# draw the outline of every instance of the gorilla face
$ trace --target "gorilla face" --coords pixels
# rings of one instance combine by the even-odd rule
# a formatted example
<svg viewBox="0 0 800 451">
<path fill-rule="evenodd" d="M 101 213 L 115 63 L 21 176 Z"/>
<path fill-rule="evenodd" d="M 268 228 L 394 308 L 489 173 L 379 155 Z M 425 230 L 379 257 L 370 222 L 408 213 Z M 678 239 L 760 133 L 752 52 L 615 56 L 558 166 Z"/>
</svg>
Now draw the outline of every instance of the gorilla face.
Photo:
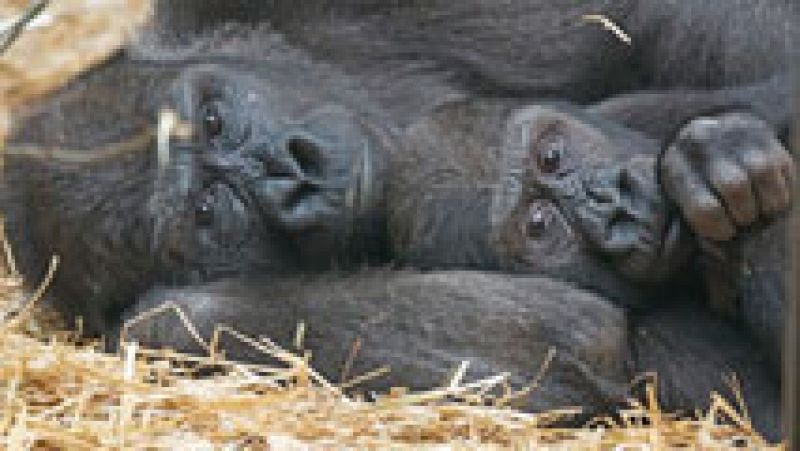
<svg viewBox="0 0 800 451">
<path fill-rule="evenodd" d="M 658 150 L 657 144 L 635 133 L 598 122 L 573 109 L 559 106 L 531 106 L 516 111 L 511 115 L 505 134 L 503 171 L 509 175 L 503 180 L 495 197 L 493 217 L 500 244 L 511 265 L 523 270 L 551 271 L 569 277 L 585 278 L 600 277 L 602 266 L 611 266 L 628 280 L 637 283 L 663 281 L 687 256 L 690 248 L 685 231 L 677 217 L 669 214 L 666 203 L 660 195 L 655 173 L 655 156 Z"/>
<path fill-rule="evenodd" d="M 346 102 L 347 94 L 330 95 L 331 89 L 323 83 L 308 83 L 313 76 L 287 66 L 277 73 L 270 72 L 273 65 L 254 62 L 227 65 L 157 64 L 127 60 L 120 57 L 74 81 L 34 108 L 8 141 L 1 200 L 8 219 L 8 231 L 27 277 L 38 278 L 49 255 L 58 254 L 64 262 L 51 292 L 68 314 L 83 316 L 89 329 L 99 330 L 153 283 L 182 284 L 251 272 L 267 273 L 327 267 L 334 262 L 356 260 L 352 254 L 374 244 L 367 236 L 384 232 L 378 227 L 369 227 L 381 194 L 377 161 L 384 142 Z M 193 127 L 191 136 L 172 140 L 167 164 L 159 157 L 153 131 L 160 109 L 170 108 Z"/>
<path fill-rule="evenodd" d="M 287 259 L 298 258 L 303 267 L 325 266 L 347 249 L 354 240 L 358 222 L 371 213 L 380 188 L 376 186 L 374 156 L 379 153 L 377 137 L 355 113 L 340 105 L 323 101 L 308 90 L 275 84 L 257 68 L 240 68 L 205 66 L 190 69 L 177 79 L 173 96 L 177 108 L 183 118 L 192 124 L 194 132 L 191 141 L 174 146 L 178 153 L 188 154 L 194 179 L 190 182 L 194 216 L 197 258 L 206 266 L 224 265 L 219 259 L 241 262 L 243 253 L 253 253 L 253 240 L 270 233 L 272 246 L 290 246 Z"/>
</svg>

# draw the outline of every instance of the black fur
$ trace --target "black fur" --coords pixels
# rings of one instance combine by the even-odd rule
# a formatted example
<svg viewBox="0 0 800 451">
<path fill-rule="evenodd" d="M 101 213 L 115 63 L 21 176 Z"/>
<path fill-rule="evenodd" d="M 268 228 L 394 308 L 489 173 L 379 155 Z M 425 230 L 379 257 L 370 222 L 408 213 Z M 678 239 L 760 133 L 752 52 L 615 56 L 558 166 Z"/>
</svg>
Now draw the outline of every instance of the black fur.
<svg viewBox="0 0 800 451">
<path fill-rule="evenodd" d="M 404 80 L 432 72 L 455 81 L 470 92 L 542 98 L 543 94 L 581 102 L 604 99 L 612 95 L 644 89 L 690 87 L 704 89 L 750 84 L 784 71 L 787 53 L 797 32 L 798 11 L 795 3 L 783 0 L 736 1 L 716 0 L 631 0 L 617 1 L 595 0 L 554 4 L 548 2 L 467 0 L 459 2 L 440 0 L 379 1 L 375 0 L 308 0 L 300 5 L 290 0 L 255 1 L 251 0 L 209 1 L 199 7 L 189 0 L 159 1 L 156 16 L 162 19 L 157 27 L 163 34 L 187 35 L 187 31 L 213 28 L 226 21 L 269 22 L 293 44 L 309 50 L 314 57 L 342 65 L 352 73 L 393 74 Z M 597 23 L 585 20 L 584 15 L 605 15 L 631 38 L 630 46 Z"/>
</svg>

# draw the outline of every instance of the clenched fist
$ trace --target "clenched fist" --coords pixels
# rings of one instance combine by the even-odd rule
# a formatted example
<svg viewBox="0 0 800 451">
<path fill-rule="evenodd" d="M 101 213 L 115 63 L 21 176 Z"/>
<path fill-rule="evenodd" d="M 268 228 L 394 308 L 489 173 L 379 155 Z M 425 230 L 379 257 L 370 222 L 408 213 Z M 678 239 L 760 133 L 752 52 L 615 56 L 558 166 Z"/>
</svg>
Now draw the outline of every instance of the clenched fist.
<svg viewBox="0 0 800 451">
<path fill-rule="evenodd" d="M 738 229 L 752 224 L 761 219 L 770 219 L 789 208 L 795 168 L 794 161 L 765 122 L 747 113 L 727 113 L 721 115 L 695 118 L 682 128 L 675 139 L 662 156 L 659 168 L 662 186 L 668 198 L 676 204 L 691 228 L 700 238 L 715 241 L 725 241 L 734 237 Z"/>
</svg>

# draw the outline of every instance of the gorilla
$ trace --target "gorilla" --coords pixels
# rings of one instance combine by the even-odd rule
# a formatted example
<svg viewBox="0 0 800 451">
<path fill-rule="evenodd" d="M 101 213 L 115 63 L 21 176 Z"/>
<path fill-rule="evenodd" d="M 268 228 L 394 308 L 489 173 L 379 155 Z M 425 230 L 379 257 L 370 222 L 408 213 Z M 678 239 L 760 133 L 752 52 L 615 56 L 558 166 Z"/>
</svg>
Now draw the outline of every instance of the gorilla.
<svg viewBox="0 0 800 451">
<path fill-rule="evenodd" d="M 53 303 L 68 315 L 82 316 L 91 333 L 114 333 L 121 321 L 165 300 L 178 300 L 205 332 L 222 321 L 246 332 L 281 337 L 301 319 L 311 324 L 309 344 L 321 354 L 320 370 L 331 376 L 341 367 L 341 353 L 357 335 L 373 342 L 359 357 L 362 364 L 392 364 L 392 384 L 431 385 L 453 361 L 474 360 L 473 372 L 507 372 L 530 378 L 549 345 L 560 350 L 533 408 L 618 402 L 632 373 L 655 368 L 670 380 L 661 396 L 672 406 L 694 407 L 703 403 L 725 367 L 741 375 L 756 422 L 770 432 L 777 430 L 777 381 L 747 333 L 696 306 L 698 281 L 679 269 L 703 264 L 706 237 L 738 249 L 734 233 L 782 213 L 789 201 L 782 193 L 794 170 L 779 141 L 789 109 L 781 76 L 744 88 L 692 90 L 699 74 L 648 75 L 627 88 L 690 86 L 643 94 L 624 94 L 585 108 L 522 98 L 555 96 L 586 103 L 623 90 L 584 63 L 566 57 L 565 72 L 518 87 L 511 77 L 491 84 L 482 71 L 502 64 L 471 65 L 454 80 L 427 65 L 463 61 L 441 54 L 426 55 L 423 36 L 416 38 L 419 49 L 391 55 L 418 55 L 418 65 L 402 58 L 357 70 L 347 53 L 328 52 L 324 45 L 347 45 L 350 26 L 309 21 L 300 8 L 294 22 L 274 21 L 284 34 L 214 30 L 211 38 L 164 47 L 145 41 L 54 94 L 19 125 L 7 150 L 3 194 L 9 233 L 28 279 L 35 280 L 48 256 L 56 252 L 65 261 L 51 290 Z M 164 105 L 176 110 L 196 131 L 190 139 L 173 143 L 168 166 L 159 167 L 151 125 Z M 172 324 L 156 322 L 135 333 L 140 340 L 191 350 L 191 343 Z M 298 40 L 295 24 L 319 25 L 320 42 Z M 750 81 L 776 65 L 766 59 L 756 72 L 724 75 L 729 82 Z M 328 271 L 359 266 L 403 265 L 410 270 Z M 677 290 L 656 309 L 659 289 L 669 283 Z M 454 268 L 542 274 L 537 276 L 480 272 L 443 272 Z M 353 8 L 354 17 L 380 20 L 383 6 L 375 4 L 375 16 Z M 766 17 L 787 20 L 779 5 L 764 9 Z M 731 198 L 757 214 L 726 211 Z M 351 47 L 353 57 L 373 58 L 375 51 Z M 723 190 L 716 185 L 733 173 L 739 180 Z M 556 59 L 530 54 L 546 69 Z M 340 26 L 343 40 L 324 37 Z M 751 198 L 735 196 L 746 186 L 752 186 Z M 766 204 L 764 193 L 778 194 L 774 205 Z M 719 61 L 714 77 L 732 68 Z M 258 358 L 244 349 L 232 350 L 245 358 Z M 775 331 L 773 316 L 762 329 Z M 406 23 L 390 13 L 388 23 Z M 682 181 L 699 188 L 688 192 Z"/>
<path fill-rule="evenodd" d="M 101 333 L 140 292 L 157 281 L 179 284 L 247 272 L 274 273 L 328 268 L 339 263 L 383 260 L 379 220 L 380 187 L 370 188 L 379 175 L 357 175 L 364 168 L 379 170 L 370 149 L 381 144 L 380 131 L 366 122 L 352 91 L 347 99 L 338 100 L 345 78 L 333 75 L 316 93 L 309 80 L 295 75 L 311 72 L 299 58 L 284 62 L 275 57 L 267 64 L 242 62 L 228 65 L 141 62 L 122 55 L 71 83 L 35 109 L 22 123 L 8 145 L 3 192 L 10 237 L 16 242 L 21 265 L 36 274 L 53 252 L 79 265 L 64 264 L 53 289 L 56 298 L 86 300 L 63 305 L 68 316 L 81 315 L 92 333 Z M 182 142 L 172 142 L 169 165 L 158 167 L 154 126 L 161 108 L 170 107 L 195 126 L 195 135 Z"/>
</svg>

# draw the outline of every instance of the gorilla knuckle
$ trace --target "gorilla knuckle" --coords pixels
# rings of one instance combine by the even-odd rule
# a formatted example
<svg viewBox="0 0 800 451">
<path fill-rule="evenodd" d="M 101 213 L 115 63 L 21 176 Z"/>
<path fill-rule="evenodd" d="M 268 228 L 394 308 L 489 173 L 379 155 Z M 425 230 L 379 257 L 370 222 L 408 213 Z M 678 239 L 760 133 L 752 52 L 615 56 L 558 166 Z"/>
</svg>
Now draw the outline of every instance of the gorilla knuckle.
<svg viewBox="0 0 800 451">
<path fill-rule="evenodd" d="M 685 213 L 688 218 L 694 222 L 705 224 L 713 223 L 716 219 L 720 217 L 722 210 L 722 205 L 710 195 L 700 195 L 690 200 L 685 209 Z"/>
<path fill-rule="evenodd" d="M 720 128 L 721 124 L 719 119 L 711 117 L 698 117 L 687 124 L 681 131 L 679 138 L 684 141 L 691 143 L 702 143 L 710 141 L 714 133 Z"/>
<path fill-rule="evenodd" d="M 728 219 L 724 208 L 720 201 L 716 199 L 713 195 L 707 193 L 695 196 L 684 209 L 684 214 L 687 220 L 692 226 L 693 230 L 699 235 L 705 238 L 720 241 L 730 239 L 734 233 L 733 227 Z"/>
<path fill-rule="evenodd" d="M 751 150 L 744 155 L 743 160 L 745 166 L 749 174 L 753 177 L 759 180 L 773 176 L 779 168 L 780 164 L 780 158 L 776 158 L 771 156 L 766 152 L 759 150 Z"/>
<path fill-rule="evenodd" d="M 713 185 L 719 193 L 725 197 L 730 197 L 740 199 L 746 197 L 748 193 L 750 185 L 749 177 L 741 171 L 733 170 L 729 168 L 722 168 L 712 180 Z"/>
<path fill-rule="evenodd" d="M 796 163 L 793 158 L 789 151 L 782 146 L 779 145 L 776 149 L 775 152 L 779 167 L 788 175 L 793 176 L 796 170 Z"/>
</svg>

